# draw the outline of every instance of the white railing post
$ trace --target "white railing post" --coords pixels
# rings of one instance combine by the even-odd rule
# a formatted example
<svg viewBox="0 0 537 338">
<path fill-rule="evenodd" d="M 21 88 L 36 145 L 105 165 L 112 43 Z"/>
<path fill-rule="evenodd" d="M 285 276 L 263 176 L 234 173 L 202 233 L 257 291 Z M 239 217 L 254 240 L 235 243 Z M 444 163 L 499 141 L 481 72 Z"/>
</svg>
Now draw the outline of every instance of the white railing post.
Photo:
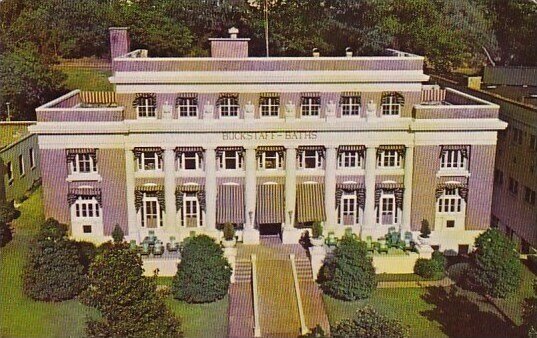
<svg viewBox="0 0 537 338">
<path fill-rule="evenodd" d="M 306 325 L 305 320 L 304 312 L 303 309 L 299 283 L 295 260 L 295 254 L 290 254 L 290 259 L 291 263 L 294 282 L 295 289 L 298 308 L 300 323 L 301 335 L 306 335 L 309 331 L 309 330 Z"/>
<path fill-rule="evenodd" d="M 261 333 L 259 313 L 258 295 L 257 286 L 257 274 L 256 259 L 256 255 L 252 253 L 251 257 L 252 273 L 252 285 L 253 299 L 254 321 L 254 337 L 261 337 Z"/>
</svg>

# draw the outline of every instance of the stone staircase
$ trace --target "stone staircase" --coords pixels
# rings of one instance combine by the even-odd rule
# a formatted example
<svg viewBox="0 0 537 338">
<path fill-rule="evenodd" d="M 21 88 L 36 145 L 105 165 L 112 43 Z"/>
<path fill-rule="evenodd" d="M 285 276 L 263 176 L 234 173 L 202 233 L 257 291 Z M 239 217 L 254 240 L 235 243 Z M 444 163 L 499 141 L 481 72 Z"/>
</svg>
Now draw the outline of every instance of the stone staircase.
<svg viewBox="0 0 537 338">
<path fill-rule="evenodd" d="M 296 256 L 295 261 L 297 272 L 298 280 L 301 281 L 313 281 L 313 272 L 312 272 L 310 260 L 306 257 L 297 257 Z"/>
<path fill-rule="evenodd" d="M 241 259 L 237 259 L 235 265 L 235 282 L 238 283 L 250 283 L 252 278 L 252 268 L 251 261 L 248 259 L 243 258 Z"/>
<path fill-rule="evenodd" d="M 228 331 L 228 337 L 253 337 L 254 318 L 253 309 L 252 289 L 251 280 L 252 276 L 251 261 L 248 259 L 243 258 L 236 260 L 235 271 L 235 283 L 230 284 L 229 295 L 229 303 L 228 316 L 229 320 Z"/>
</svg>

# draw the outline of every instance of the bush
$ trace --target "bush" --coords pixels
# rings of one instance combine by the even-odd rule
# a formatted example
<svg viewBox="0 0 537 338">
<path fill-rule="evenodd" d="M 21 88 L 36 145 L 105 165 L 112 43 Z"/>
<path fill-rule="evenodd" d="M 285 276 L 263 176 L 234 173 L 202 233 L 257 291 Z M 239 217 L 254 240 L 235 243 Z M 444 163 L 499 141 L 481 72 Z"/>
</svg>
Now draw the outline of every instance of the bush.
<svg viewBox="0 0 537 338">
<path fill-rule="evenodd" d="M 475 245 L 475 250 L 471 257 L 471 264 L 469 268 L 466 280 L 466 285 L 472 289 L 484 295 L 502 298 L 517 290 L 521 282 L 522 265 L 515 244 L 497 229 L 489 229 L 476 238 Z"/>
<path fill-rule="evenodd" d="M 212 302 L 222 298 L 227 294 L 228 289 L 232 272 L 231 267 L 228 262 L 223 256 L 223 252 L 220 246 L 211 238 L 205 235 L 192 237 L 185 241 L 182 252 L 182 258 L 179 264 L 177 273 L 174 277 L 172 284 L 172 292 L 175 298 L 181 300 L 191 303 L 201 303 Z"/>
<path fill-rule="evenodd" d="M 317 221 L 313 223 L 312 230 L 312 237 L 315 238 L 319 238 L 322 236 L 323 232 L 323 227 L 321 223 L 322 222 Z"/>
<path fill-rule="evenodd" d="M 335 250 L 332 257 L 326 261 L 321 270 L 319 281 L 324 292 L 335 298 L 349 301 L 361 299 L 369 297 L 376 288 L 377 284 L 374 268 L 372 264 L 372 258 L 367 257 L 367 253 L 366 244 L 350 236 L 343 236 Z"/>
<path fill-rule="evenodd" d="M 15 208 L 13 202 L 13 201 L 9 202 L 0 202 L 0 222 L 3 223 L 10 223 L 14 220 L 18 218 L 20 215 L 20 211 Z"/>
<path fill-rule="evenodd" d="M 402 325 L 399 321 L 390 319 L 380 314 L 372 308 L 367 306 L 357 310 L 353 318 L 341 320 L 331 329 L 332 337 L 337 338 L 355 337 L 359 338 L 363 337 L 372 338 L 402 338 L 409 337 L 409 332 L 408 328 Z"/>
<path fill-rule="evenodd" d="M 431 259 L 427 259 L 419 258 L 416 262 L 414 268 L 414 273 L 426 279 L 437 280 L 441 279 L 445 276 L 445 272 L 446 260 L 442 253 L 435 251 L 433 254 Z"/>
<path fill-rule="evenodd" d="M 232 223 L 227 222 L 227 223 L 224 224 L 223 231 L 224 240 L 229 241 L 233 240 L 235 235 L 235 231 L 234 227 Z"/>
<path fill-rule="evenodd" d="M 0 248 L 3 247 L 12 240 L 12 229 L 9 224 L 0 221 Z"/>
<path fill-rule="evenodd" d="M 523 323 L 525 328 L 528 332 L 528 337 L 533 338 L 537 338 L 537 279 L 535 279 L 533 283 L 534 296 L 530 298 L 525 299 L 523 306 L 523 318 L 524 322 Z"/>
<path fill-rule="evenodd" d="M 529 254 L 527 257 L 528 263 L 530 267 L 531 270 L 535 273 L 537 273 L 537 254 Z"/>
<path fill-rule="evenodd" d="M 86 284 L 86 280 L 79 250 L 76 243 L 67 239 L 65 235 L 66 226 L 53 219 L 48 219 L 42 226 L 34 241 L 31 243 L 29 257 L 23 272 L 23 289 L 25 294 L 33 299 L 47 301 L 60 301 L 74 298 L 80 293 Z"/>
<path fill-rule="evenodd" d="M 124 243 L 107 246 L 100 255 L 96 257 L 90 267 L 88 276 L 89 286 L 81 295 L 82 302 L 99 310 L 102 318 L 98 320 L 89 319 L 87 323 L 86 334 L 90 337 L 182 337 L 181 323 L 166 306 L 163 297 L 157 291 L 156 277 L 144 278 L 141 258 Z"/>
<path fill-rule="evenodd" d="M 308 333 L 299 337 L 304 338 L 327 338 L 329 337 L 324 331 L 320 325 L 321 324 L 318 324 Z"/>
<path fill-rule="evenodd" d="M 116 224 L 112 232 L 112 236 L 114 244 L 115 243 L 119 243 L 123 242 L 124 238 L 124 233 L 122 229 L 119 225 L 120 224 Z"/>
</svg>

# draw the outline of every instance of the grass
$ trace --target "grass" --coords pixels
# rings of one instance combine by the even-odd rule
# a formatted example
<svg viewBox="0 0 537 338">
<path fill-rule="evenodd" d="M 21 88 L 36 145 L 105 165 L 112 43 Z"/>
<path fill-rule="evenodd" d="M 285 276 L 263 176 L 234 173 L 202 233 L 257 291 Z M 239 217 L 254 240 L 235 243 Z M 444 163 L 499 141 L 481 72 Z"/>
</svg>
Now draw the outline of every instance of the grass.
<svg viewBox="0 0 537 338">
<path fill-rule="evenodd" d="M 506 315 L 518 325 L 522 324 L 522 314 L 520 310 L 524 299 L 528 298 L 533 296 L 533 290 L 532 283 L 537 277 L 528 267 L 524 264 L 522 272 L 522 282 L 518 292 L 511 295 L 504 299 L 496 299 L 495 302 L 502 310 Z"/>
<path fill-rule="evenodd" d="M 90 91 L 112 91 L 113 87 L 107 79 L 112 75 L 111 71 L 92 68 L 80 67 L 62 67 L 61 65 L 57 67 L 68 76 L 65 82 L 67 89 L 72 90 L 77 89 Z"/>
<path fill-rule="evenodd" d="M 0 250 L 0 305 L 0 336 L 13 337 L 78 337 L 83 336 L 86 316 L 95 312 L 76 301 L 69 301 L 58 303 L 50 303 L 33 301 L 22 293 L 22 280 L 21 275 L 28 249 L 29 240 L 36 232 L 40 223 L 44 220 L 41 203 L 42 190 L 40 188 L 24 202 L 20 208 L 21 217 L 14 222 L 15 232 L 14 239 L 5 247 Z"/>
<path fill-rule="evenodd" d="M 86 317 L 97 315 L 97 311 L 87 307 L 75 300 L 56 303 L 38 302 L 26 297 L 22 292 L 22 280 L 21 276 L 31 237 L 35 235 L 39 226 L 44 220 L 42 205 L 42 189 L 38 188 L 20 207 L 21 215 L 14 223 L 15 232 L 13 240 L 0 250 L 0 337 L 83 337 Z M 185 337 L 222 337 L 227 335 L 227 320 L 228 298 L 209 304 L 189 304 L 177 301 L 170 297 L 167 302 L 173 312 L 182 318 Z M 159 278 L 158 283 L 162 285 L 171 285 L 171 278 Z"/>
</svg>

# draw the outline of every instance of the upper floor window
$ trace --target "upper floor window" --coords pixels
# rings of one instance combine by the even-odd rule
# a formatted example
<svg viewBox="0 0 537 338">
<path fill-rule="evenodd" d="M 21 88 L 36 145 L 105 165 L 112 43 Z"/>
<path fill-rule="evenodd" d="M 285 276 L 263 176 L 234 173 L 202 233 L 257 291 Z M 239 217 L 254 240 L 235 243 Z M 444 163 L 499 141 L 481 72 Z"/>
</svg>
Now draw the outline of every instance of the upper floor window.
<svg viewBox="0 0 537 338">
<path fill-rule="evenodd" d="M 380 146 L 377 150 L 377 166 L 380 168 L 402 168 L 402 160 L 405 149 L 405 146 Z"/>
<path fill-rule="evenodd" d="M 304 169 L 322 169 L 324 164 L 324 148 L 317 146 L 306 146 L 304 147 L 299 147 L 297 154 L 298 156 L 298 162 L 299 168 Z"/>
<path fill-rule="evenodd" d="M 93 173 L 97 172 L 96 153 L 96 149 L 67 149 L 67 160 L 70 166 L 71 173 L 76 174 L 84 174 Z"/>
<path fill-rule="evenodd" d="M 402 107 L 404 104 L 404 97 L 400 94 L 396 92 L 386 92 L 388 93 L 383 93 L 381 101 L 382 116 L 396 116 L 400 115 Z"/>
<path fill-rule="evenodd" d="M 176 98 L 176 107 L 179 118 L 192 117 L 198 117 L 198 101 L 197 96 L 193 95 L 183 95 Z"/>
<path fill-rule="evenodd" d="M 13 171 L 13 167 L 12 162 L 7 162 L 6 167 L 8 183 L 11 185 L 12 184 L 14 180 Z"/>
<path fill-rule="evenodd" d="M 536 151 L 537 151 L 537 136 L 532 134 L 531 136 L 530 134 L 530 141 L 529 146 L 531 150 Z"/>
<path fill-rule="evenodd" d="M 359 116 L 361 108 L 361 98 L 359 94 L 345 93 L 341 96 L 340 102 L 341 112 L 342 116 Z"/>
<path fill-rule="evenodd" d="M 499 169 L 495 169 L 494 174 L 494 182 L 498 185 L 502 185 L 503 183 L 503 171 L 502 171 Z"/>
<path fill-rule="evenodd" d="M 508 185 L 509 192 L 515 195 L 519 194 L 518 193 L 518 181 L 510 177 L 509 180 L 509 187 Z"/>
<path fill-rule="evenodd" d="M 22 154 L 18 156 L 19 170 L 19 174 L 21 177 L 25 175 L 25 167 L 24 158 Z"/>
<path fill-rule="evenodd" d="M 202 169 L 203 148 L 199 147 L 187 147 L 183 148 L 179 147 L 174 151 L 176 151 L 177 161 L 177 166 L 179 170 L 198 170 Z"/>
<path fill-rule="evenodd" d="M 522 145 L 523 141 L 523 132 L 521 129 L 514 127 L 512 127 L 512 141 L 513 143 L 518 145 Z"/>
<path fill-rule="evenodd" d="M 77 218 L 96 218 L 100 217 L 100 206 L 95 196 L 78 196 L 78 197 L 74 204 L 74 216 Z"/>
<path fill-rule="evenodd" d="M 30 148 L 29 150 L 29 154 L 30 168 L 32 169 L 36 167 L 35 154 L 35 152 L 33 148 Z"/>
<path fill-rule="evenodd" d="M 265 96 L 261 96 L 259 100 L 259 105 L 260 113 L 261 117 L 277 117 L 279 116 L 280 104 L 280 100 L 279 96 L 275 95 L 267 95 Z"/>
<path fill-rule="evenodd" d="M 304 95 L 301 99 L 301 116 L 302 116 L 306 117 L 311 116 L 315 117 L 320 115 L 321 100 L 320 96 L 314 95 Z"/>
<path fill-rule="evenodd" d="M 535 205 L 536 203 L 536 192 L 530 188 L 529 187 L 525 187 L 524 201 L 529 204 L 531 205 Z"/>
<path fill-rule="evenodd" d="M 275 169 L 283 169 L 284 153 L 284 147 L 258 147 L 257 151 L 258 165 L 258 169 L 268 169 L 266 170 Z"/>
<path fill-rule="evenodd" d="M 243 166 L 243 147 L 223 147 L 221 148 L 217 148 L 217 155 L 219 158 L 220 168 L 226 170 L 232 170 L 241 169 Z"/>
<path fill-rule="evenodd" d="M 363 168 L 364 162 L 364 146 L 356 146 L 350 145 L 348 146 L 340 146 L 338 149 L 338 168 Z"/>
<path fill-rule="evenodd" d="M 138 94 L 133 103 L 137 113 L 138 118 L 156 118 L 156 94 Z"/>
<path fill-rule="evenodd" d="M 147 171 L 162 170 L 162 148 L 135 148 L 134 152 L 137 162 L 137 167 L 139 171 Z"/>
<path fill-rule="evenodd" d="M 443 169 L 467 169 L 468 149 L 466 146 L 449 145 L 447 146 L 442 146 L 441 155 L 440 161 L 441 159 L 440 167 Z"/>
<path fill-rule="evenodd" d="M 219 108 L 219 112 L 221 117 L 239 117 L 239 105 L 238 94 L 221 94 L 219 98 L 217 103 Z"/>
<path fill-rule="evenodd" d="M 458 213 L 462 211 L 462 205 L 463 198 L 460 196 L 458 187 L 454 189 L 444 189 L 443 194 L 438 198 L 437 205 L 438 209 L 437 209 L 439 213 Z"/>
</svg>

